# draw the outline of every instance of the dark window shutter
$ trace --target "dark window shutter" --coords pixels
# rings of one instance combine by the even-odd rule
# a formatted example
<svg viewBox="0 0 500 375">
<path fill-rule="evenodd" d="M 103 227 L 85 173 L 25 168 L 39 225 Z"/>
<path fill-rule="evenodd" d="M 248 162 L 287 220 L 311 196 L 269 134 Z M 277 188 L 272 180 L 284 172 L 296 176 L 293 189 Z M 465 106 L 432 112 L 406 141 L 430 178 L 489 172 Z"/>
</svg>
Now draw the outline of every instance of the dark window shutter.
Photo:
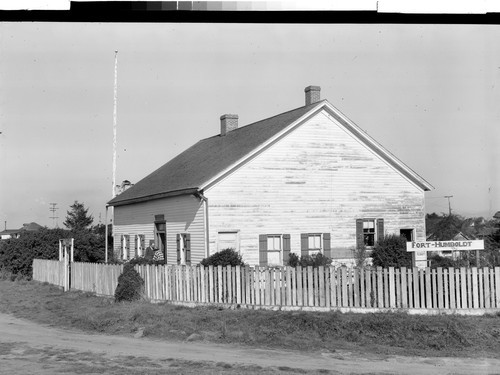
<svg viewBox="0 0 500 375">
<path fill-rule="evenodd" d="M 190 234 L 186 234 L 185 237 L 185 261 L 186 265 L 191 265 L 191 247 Z"/>
<path fill-rule="evenodd" d="M 124 235 L 121 235 L 120 238 L 121 242 L 120 240 L 120 258 L 123 259 L 124 259 Z"/>
<path fill-rule="evenodd" d="M 361 219 L 357 219 L 356 222 L 356 247 L 358 248 L 364 245 L 363 225 L 363 220 Z"/>
<path fill-rule="evenodd" d="M 288 262 L 289 258 L 290 250 L 291 246 L 290 241 L 290 234 L 283 234 L 283 265 L 286 266 Z"/>
<path fill-rule="evenodd" d="M 268 261 L 267 256 L 267 235 L 259 235 L 259 265 L 262 266 L 267 266 Z"/>
<path fill-rule="evenodd" d="M 129 235 L 125 235 L 124 237 L 125 245 L 125 249 L 126 259 L 130 259 L 130 237 Z"/>
<path fill-rule="evenodd" d="M 331 237 L 330 233 L 323 233 L 323 255 L 326 257 L 331 258 Z"/>
<path fill-rule="evenodd" d="M 379 241 L 383 239 L 384 237 L 384 219 L 377 219 L 377 241 Z"/>
<path fill-rule="evenodd" d="M 308 243 L 308 234 L 302 233 L 301 236 L 301 255 L 304 256 L 309 254 Z"/>
<path fill-rule="evenodd" d="M 134 237 L 134 245 L 135 253 L 135 257 L 138 257 L 139 255 L 138 251 L 139 237 L 140 236 L 136 235 Z"/>
<path fill-rule="evenodd" d="M 140 236 L 141 248 L 144 255 L 145 245 L 145 236 L 143 235 Z"/>
<path fill-rule="evenodd" d="M 177 264 L 180 264 L 181 260 L 181 255 L 180 250 L 181 252 L 180 245 L 181 236 L 182 235 L 178 234 L 176 236 L 177 248 L 177 252 L 176 250 L 177 256 Z"/>
</svg>

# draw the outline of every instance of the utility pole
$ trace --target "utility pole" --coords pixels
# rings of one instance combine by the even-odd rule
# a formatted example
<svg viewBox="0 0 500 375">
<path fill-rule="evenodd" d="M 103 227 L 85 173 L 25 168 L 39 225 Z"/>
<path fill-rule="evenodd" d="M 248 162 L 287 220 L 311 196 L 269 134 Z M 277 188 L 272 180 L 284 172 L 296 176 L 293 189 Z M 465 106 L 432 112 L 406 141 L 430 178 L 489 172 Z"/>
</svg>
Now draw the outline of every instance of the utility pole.
<svg viewBox="0 0 500 375">
<path fill-rule="evenodd" d="M 49 210 L 52 212 L 52 216 L 49 218 L 53 219 L 53 223 L 54 227 L 57 227 L 58 225 L 56 220 L 59 217 L 55 216 L 55 212 L 59 209 L 56 207 L 57 203 L 50 203 L 51 208 L 50 206 Z"/>
<path fill-rule="evenodd" d="M 449 209 L 449 215 L 450 217 L 452 212 L 450 198 L 454 197 L 451 195 L 447 196 L 443 196 L 448 199 Z"/>
</svg>

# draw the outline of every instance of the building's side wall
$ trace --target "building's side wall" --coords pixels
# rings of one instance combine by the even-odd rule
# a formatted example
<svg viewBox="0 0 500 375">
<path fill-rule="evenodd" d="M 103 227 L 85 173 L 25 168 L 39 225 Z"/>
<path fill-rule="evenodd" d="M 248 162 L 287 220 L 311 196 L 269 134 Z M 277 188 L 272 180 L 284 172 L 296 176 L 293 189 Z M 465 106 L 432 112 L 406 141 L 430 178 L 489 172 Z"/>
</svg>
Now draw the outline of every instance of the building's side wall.
<svg viewBox="0 0 500 375">
<path fill-rule="evenodd" d="M 121 235 L 128 235 L 132 239 L 134 235 L 140 234 L 145 235 L 145 244 L 148 245 L 150 240 L 154 240 L 155 226 L 154 221 L 156 215 L 164 215 L 166 223 L 167 263 L 171 264 L 175 264 L 177 260 L 177 248 L 176 235 L 179 233 L 189 233 L 191 237 L 191 262 L 194 264 L 199 263 L 205 256 L 204 212 L 203 207 L 203 203 L 196 197 L 190 195 L 162 199 L 122 206 L 114 207 L 114 226 L 113 230 L 114 244 L 114 254 L 120 254 Z M 136 254 L 134 249 L 131 249 L 132 254 Z M 131 239 L 131 246 L 133 248 L 134 244 Z"/>
<path fill-rule="evenodd" d="M 345 261 L 352 256 L 350 249 L 356 242 L 356 218 L 383 218 L 385 222 L 385 233 L 399 233 L 400 228 L 413 228 L 416 239 L 425 240 L 424 192 L 400 174 L 339 125 L 326 112 L 321 112 L 230 175 L 207 190 L 204 195 L 208 198 L 209 214 L 209 237 L 210 253 L 216 252 L 218 231 L 238 230 L 241 251 L 245 261 L 256 265 L 259 261 L 259 234 L 291 234 L 291 252 L 300 253 L 300 233 L 331 233 L 332 258 Z"/>
</svg>

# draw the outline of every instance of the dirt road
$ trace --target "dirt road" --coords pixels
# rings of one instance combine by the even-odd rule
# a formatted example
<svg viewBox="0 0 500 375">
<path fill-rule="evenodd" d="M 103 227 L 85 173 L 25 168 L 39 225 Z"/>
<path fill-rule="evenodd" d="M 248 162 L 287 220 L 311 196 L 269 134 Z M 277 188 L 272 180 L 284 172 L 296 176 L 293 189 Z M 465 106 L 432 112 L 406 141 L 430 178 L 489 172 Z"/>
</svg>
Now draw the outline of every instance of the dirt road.
<svg viewBox="0 0 500 375">
<path fill-rule="evenodd" d="M 500 359 L 491 359 L 428 358 L 394 356 L 362 355 L 339 350 L 332 353 L 302 353 L 294 351 L 256 349 L 199 342 L 163 342 L 142 338 L 90 334 L 74 330 L 62 330 L 15 318 L 5 314 L 0 314 L 0 373 L 17 375 L 22 374 L 84 373 L 135 374 L 143 373 L 152 374 L 176 373 L 191 374 L 216 374 L 286 373 L 290 372 L 348 374 L 488 374 L 500 374 Z"/>
</svg>

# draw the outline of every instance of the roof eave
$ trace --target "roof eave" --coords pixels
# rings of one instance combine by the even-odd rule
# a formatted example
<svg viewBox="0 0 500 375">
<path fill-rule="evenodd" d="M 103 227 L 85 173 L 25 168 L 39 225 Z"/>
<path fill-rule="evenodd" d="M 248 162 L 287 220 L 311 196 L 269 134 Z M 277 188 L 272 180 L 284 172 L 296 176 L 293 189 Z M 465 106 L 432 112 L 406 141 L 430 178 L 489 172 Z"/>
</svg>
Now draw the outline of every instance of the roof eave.
<svg viewBox="0 0 500 375">
<path fill-rule="evenodd" d="M 160 193 L 156 194 L 133 198 L 120 200 L 118 199 L 119 197 L 114 198 L 107 203 L 108 206 L 113 206 L 113 207 L 133 204 L 148 201 L 177 196 L 186 195 L 190 195 L 199 192 L 200 189 L 196 188 L 188 188 L 179 190 Z"/>
</svg>

